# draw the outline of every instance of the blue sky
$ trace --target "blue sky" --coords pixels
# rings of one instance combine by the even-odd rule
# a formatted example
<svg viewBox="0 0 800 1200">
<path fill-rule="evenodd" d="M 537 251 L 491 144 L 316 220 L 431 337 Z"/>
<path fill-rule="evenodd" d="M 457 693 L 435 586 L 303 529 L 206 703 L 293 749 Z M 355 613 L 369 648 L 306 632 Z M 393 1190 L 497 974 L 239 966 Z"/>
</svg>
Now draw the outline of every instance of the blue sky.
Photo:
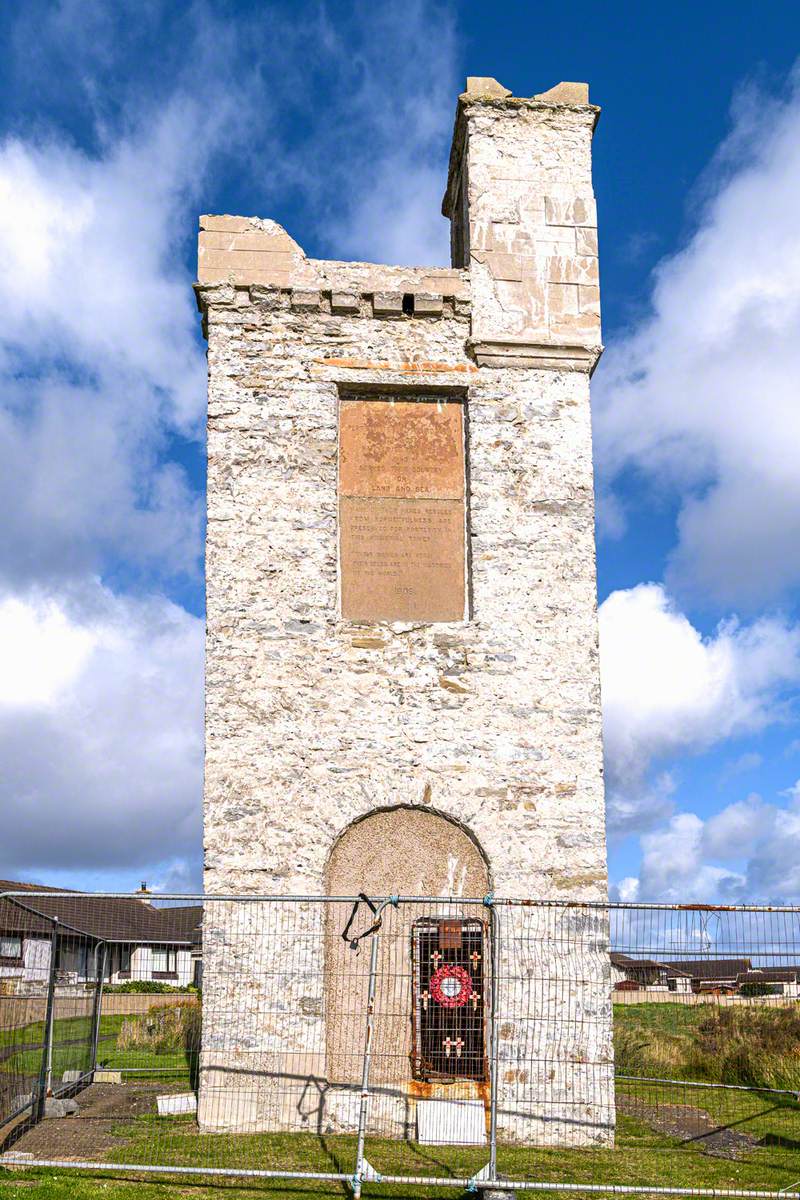
<svg viewBox="0 0 800 1200">
<path fill-rule="evenodd" d="M 71 885 L 187 887 L 200 883 L 205 352 L 191 290 L 199 212 L 232 212 L 276 218 L 312 256 L 446 264 L 449 232 L 439 210 L 456 98 L 467 74 L 493 75 L 519 96 L 544 90 L 560 80 L 586 80 L 603 113 L 595 138 L 605 353 L 593 383 L 598 505 L 598 562 L 612 883 L 625 898 L 800 899 L 800 471 L 800 224 L 796 216 L 800 179 L 800 18 L 795 5 L 577 4 L 566 10 L 530 4 L 94 3 L 28 3 L 0 11 L 6 70 L 0 85 L 0 235 L 4 321 L 0 333 L 0 496 L 6 518 L 0 541 L 0 794 L 4 829 L 0 874 Z"/>
</svg>

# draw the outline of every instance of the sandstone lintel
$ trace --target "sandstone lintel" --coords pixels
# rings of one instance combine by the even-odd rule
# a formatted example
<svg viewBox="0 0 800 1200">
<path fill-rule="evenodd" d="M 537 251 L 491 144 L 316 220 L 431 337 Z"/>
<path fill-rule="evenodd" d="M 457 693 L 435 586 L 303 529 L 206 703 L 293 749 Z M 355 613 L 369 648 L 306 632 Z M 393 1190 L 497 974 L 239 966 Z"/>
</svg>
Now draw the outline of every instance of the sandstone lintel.
<svg viewBox="0 0 800 1200">
<path fill-rule="evenodd" d="M 511 367 L 538 369 L 579 371 L 592 374 L 602 353 L 603 347 L 599 345 L 552 343 L 543 341 L 533 342 L 526 339 L 510 338 L 469 339 L 467 345 L 479 367 L 501 369 Z"/>
</svg>

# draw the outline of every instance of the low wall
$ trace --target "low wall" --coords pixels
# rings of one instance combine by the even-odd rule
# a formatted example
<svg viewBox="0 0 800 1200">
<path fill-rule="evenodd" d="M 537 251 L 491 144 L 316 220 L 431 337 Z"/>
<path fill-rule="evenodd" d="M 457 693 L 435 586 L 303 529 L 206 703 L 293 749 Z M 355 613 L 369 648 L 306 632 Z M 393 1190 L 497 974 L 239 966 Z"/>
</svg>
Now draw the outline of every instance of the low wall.
<svg viewBox="0 0 800 1200">
<path fill-rule="evenodd" d="M 154 1007 L 166 1007 L 199 1002 L 199 997 L 192 993 L 104 993 L 102 1003 L 102 1016 L 144 1014 Z M 0 995 L 0 1032 L 21 1028 L 44 1019 L 46 1011 L 46 997 Z M 90 1014 L 93 997 L 91 992 L 81 992 L 69 998 L 57 993 L 56 1019 Z"/>
<path fill-rule="evenodd" d="M 612 992 L 613 1005 L 644 1004 L 675 1004 L 683 1006 L 710 1004 L 716 1007 L 771 1006 L 790 1006 L 800 1002 L 796 997 L 776 995 L 749 997 L 734 995 L 698 994 L 694 993 L 676 993 L 642 989 L 633 991 L 626 990 Z"/>
</svg>

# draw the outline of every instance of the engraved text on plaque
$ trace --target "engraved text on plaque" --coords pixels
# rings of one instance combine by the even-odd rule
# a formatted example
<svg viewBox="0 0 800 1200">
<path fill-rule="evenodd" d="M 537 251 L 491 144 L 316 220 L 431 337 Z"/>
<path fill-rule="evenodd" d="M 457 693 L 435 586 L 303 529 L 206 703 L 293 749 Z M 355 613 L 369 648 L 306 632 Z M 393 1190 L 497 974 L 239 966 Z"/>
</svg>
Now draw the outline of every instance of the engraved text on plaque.
<svg viewBox="0 0 800 1200">
<path fill-rule="evenodd" d="M 428 399 L 394 401 L 379 397 L 367 399 L 342 399 L 340 408 L 339 445 L 339 502 L 342 614 L 345 619 L 443 622 L 463 619 L 465 603 L 465 495 L 463 409 L 461 401 Z"/>
</svg>

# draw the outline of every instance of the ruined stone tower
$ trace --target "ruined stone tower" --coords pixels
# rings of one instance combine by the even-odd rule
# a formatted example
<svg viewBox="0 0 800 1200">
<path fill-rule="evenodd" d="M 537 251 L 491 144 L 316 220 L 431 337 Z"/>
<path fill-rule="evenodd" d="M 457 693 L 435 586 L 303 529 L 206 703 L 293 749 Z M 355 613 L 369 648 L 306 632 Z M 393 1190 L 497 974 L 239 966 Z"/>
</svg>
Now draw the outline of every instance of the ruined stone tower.
<svg viewBox="0 0 800 1200">
<path fill-rule="evenodd" d="M 596 217 L 591 178 L 591 140 L 598 114 L 583 84 L 563 84 L 532 98 L 515 98 L 493 79 L 470 79 L 458 105 L 443 212 L 451 221 L 452 268 L 406 267 L 312 260 L 276 222 L 254 218 L 206 215 L 200 221 L 198 295 L 207 330 L 209 367 L 205 848 L 206 891 L 348 895 L 504 896 L 598 900 L 606 897 L 589 380 L 601 352 Z M 246 1000 L 246 985 L 225 975 L 232 934 L 209 913 L 204 941 L 206 1004 L 201 1121 L 209 1128 L 292 1128 L 287 1102 L 247 1075 L 254 1058 L 238 1056 L 212 1012 L 228 987 Z M 581 982 L 588 1042 L 559 1064 L 561 1094 L 580 1105 L 584 1140 L 605 1140 L 612 1125 L 608 986 L 602 954 Z M 306 1074 L 328 1079 L 331 1128 L 350 1128 L 347 1101 L 331 1099 L 345 1079 L 342 1024 L 318 963 L 308 965 L 321 990 L 295 1031 Z M 347 949 L 336 934 L 323 936 L 327 974 L 340 968 Z M 254 1006 L 248 1044 L 270 1061 L 271 1043 Z M 563 1134 L 534 1122 L 511 1135 L 557 1141 Z M 513 1108 L 514 1086 L 507 1086 L 504 1107 Z"/>
</svg>

